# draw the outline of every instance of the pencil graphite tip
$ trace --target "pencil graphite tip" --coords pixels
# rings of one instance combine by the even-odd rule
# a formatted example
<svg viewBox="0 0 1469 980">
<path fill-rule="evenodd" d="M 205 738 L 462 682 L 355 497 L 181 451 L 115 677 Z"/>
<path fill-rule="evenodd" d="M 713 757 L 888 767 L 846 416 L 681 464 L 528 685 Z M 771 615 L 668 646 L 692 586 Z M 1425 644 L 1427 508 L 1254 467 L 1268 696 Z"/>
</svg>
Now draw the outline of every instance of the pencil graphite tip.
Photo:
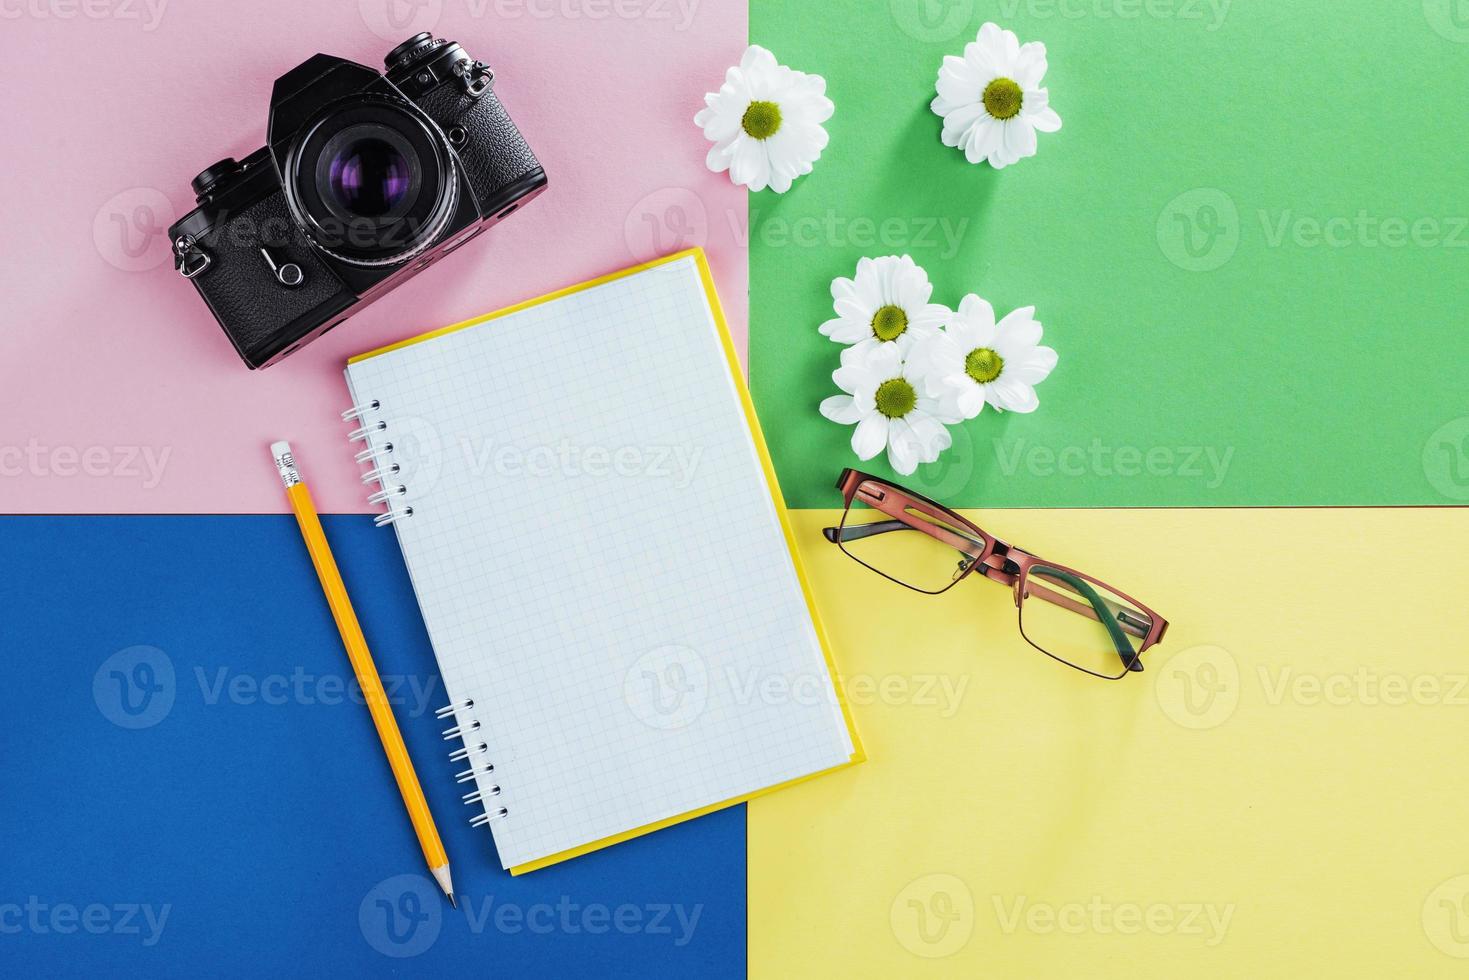
<svg viewBox="0 0 1469 980">
<path fill-rule="evenodd" d="M 454 894 L 449 866 L 445 864 L 429 869 L 453 908 L 457 909 L 457 904 Z"/>
<path fill-rule="evenodd" d="M 271 452 L 285 487 L 289 488 L 302 482 L 289 443 L 282 441 L 276 441 L 271 444 Z"/>
</svg>

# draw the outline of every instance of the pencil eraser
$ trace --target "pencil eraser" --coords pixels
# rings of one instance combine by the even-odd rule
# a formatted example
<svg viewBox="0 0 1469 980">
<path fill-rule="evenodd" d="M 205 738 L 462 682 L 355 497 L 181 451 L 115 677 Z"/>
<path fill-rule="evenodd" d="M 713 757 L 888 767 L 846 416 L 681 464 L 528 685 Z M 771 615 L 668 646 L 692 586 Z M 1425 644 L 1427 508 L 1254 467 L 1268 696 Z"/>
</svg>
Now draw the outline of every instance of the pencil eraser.
<svg viewBox="0 0 1469 980">
<path fill-rule="evenodd" d="M 282 441 L 277 441 L 271 444 L 273 458 L 285 487 L 289 488 L 301 482 L 300 478 L 289 443 Z"/>
</svg>

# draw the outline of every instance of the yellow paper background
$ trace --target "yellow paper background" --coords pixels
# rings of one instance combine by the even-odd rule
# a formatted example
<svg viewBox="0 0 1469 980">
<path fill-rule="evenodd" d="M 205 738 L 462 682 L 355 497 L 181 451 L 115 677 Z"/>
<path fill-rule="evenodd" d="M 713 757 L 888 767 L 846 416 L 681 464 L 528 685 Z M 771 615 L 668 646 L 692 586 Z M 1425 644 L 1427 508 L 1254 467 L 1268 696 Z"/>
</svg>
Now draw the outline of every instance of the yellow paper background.
<svg viewBox="0 0 1469 980">
<path fill-rule="evenodd" d="M 913 593 L 869 573 L 819 536 L 838 512 L 792 511 L 795 530 L 869 758 L 864 764 L 749 803 L 749 951 L 752 976 L 1153 976 L 1469 976 L 1469 765 L 1469 645 L 1464 639 L 1469 566 L 1469 510 L 1446 509 L 1074 510 L 970 512 L 999 537 L 1117 584 L 1171 619 L 1168 639 L 1146 657 L 1146 673 L 1107 683 L 1054 663 L 1024 644 L 1007 588 L 969 580 L 939 598 Z"/>
</svg>

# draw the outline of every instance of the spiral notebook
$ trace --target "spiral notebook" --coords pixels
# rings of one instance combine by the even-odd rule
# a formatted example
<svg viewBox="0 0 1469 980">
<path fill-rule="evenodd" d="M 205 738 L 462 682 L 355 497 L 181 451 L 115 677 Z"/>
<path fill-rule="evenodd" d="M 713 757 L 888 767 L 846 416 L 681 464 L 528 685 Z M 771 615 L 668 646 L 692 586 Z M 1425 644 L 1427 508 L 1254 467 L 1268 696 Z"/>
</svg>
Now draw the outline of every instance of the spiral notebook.
<svg viewBox="0 0 1469 980">
<path fill-rule="evenodd" d="M 518 874 L 715 810 L 863 758 L 791 538 L 790 526 L 702 251 L 687 251 L 352 358 L 347 368 L 365 477 L 397 535 L 451 703 L 440 713 L 475 824 L 489 825 L 503 866 Z"/>
</svg>

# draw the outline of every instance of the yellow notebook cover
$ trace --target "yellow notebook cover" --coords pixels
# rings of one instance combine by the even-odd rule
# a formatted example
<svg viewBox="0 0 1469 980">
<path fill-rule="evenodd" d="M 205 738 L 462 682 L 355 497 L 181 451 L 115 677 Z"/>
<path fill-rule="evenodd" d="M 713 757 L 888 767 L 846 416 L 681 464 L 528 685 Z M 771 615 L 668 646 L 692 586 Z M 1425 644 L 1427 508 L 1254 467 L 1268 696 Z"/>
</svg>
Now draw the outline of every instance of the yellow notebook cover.
<svg viewBox="0 0 1469 980">
<path fill-rule="evenodd" d="M 842 720 L 853 748 L 847 762 L 720 801 L 511 866 L 511 874 L 525 873 L 742 802 L 866 759 L 845 696 L 841 678 L 814 602 L 812 588 L 802 564 L 791 523 L 715 287 L 707 259 L 700 248 L 679 252 L 535 298 L 467 321 L 444 327 L 352 357 L 349 361 L 349 384 L 353 379 L 354 366 L 389 353 L 443 337 L 640 273 L 691 258 L 695 263 L 733 386 L 737 394 L 794 569 L 795 575 L 828 672 Z M 415 589 L 420 587 L 419 576 L 415 575 Z M 354 387 L 354 398 L 364 395 Z M 710 520 L 719 520 L 720 515 L 711 513 Z"/>
</svg>

